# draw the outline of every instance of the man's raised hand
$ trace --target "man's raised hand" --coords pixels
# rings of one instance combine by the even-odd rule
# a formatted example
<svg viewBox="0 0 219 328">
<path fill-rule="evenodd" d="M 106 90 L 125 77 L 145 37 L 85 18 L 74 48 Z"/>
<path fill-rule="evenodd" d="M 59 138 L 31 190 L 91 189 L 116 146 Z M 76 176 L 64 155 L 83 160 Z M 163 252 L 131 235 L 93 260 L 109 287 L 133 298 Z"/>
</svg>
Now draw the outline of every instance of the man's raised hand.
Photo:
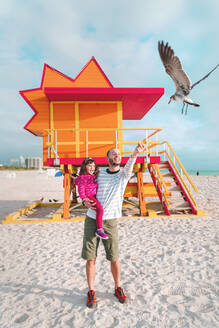
<svg viewBox="0 0 219 328">
<path fill-rule="evenodd" d="M 143 152 L 145 149 L 144 144 L 141 142 L 139 142 L 134 151 L 132 156 L 134 157 L 138 155 L 138 154 Z"/>
</svg>

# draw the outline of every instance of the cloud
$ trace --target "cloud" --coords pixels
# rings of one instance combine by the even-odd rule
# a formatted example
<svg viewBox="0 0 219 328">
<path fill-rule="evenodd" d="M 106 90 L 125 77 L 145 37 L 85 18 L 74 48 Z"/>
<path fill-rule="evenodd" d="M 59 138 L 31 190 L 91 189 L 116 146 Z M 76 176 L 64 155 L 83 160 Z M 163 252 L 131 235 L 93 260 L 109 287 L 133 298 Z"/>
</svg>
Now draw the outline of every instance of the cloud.
<svg viewBox="0 0 219 328">
<path fill-rule="evenodd" d="M 166 94 L 159 101 L 141 121 L 125 121 L 123 126 L 134 127 L 161 127 L 165 136 L 179 151 L 184 148 L 185 154 L 189 154 L 186 149 L 196 153 L 204 149 L 208 149 L 209 156 L 213 159 L 215 155 L 214 149 L 219 139 L 217 126 L 219 121 L 217 99 L 219 91 L 218 78 L 218 71 L 213 73 L 208 79 L 192 90 L 191 97 L 202 105 L 199 109 L 191 108 L 187 116 L 181 116 L 181 104 L 167 104 L 169 96 L 175 91 L 174 85 L 164 70 L 157 51 L 157 41 L 162 39 L 168 41 L 182 61 L 184 68 L 193 81 L 201 77 L 218 62 L 219 54 L 219 46 L 215 37 L 215 33 L 218 29 L 218 15 L 219 5 L 217 1 L 159 0 L 151 2 L 140 0 L 133 2 L 123 0 L 119 1 L 114 0 L 110 1 L 96 0 L 84 2 L 68 0 L 63 2 L 50 0 L 28 1 L 9 0 L 0 2 L 1 54 L 0 52 L 1 86 L 0 93 L 1 99 L 0 116 L 2 128 L 0 132 L 0 137 L 4 139 L 7 146 L 4 151 L 10 148 L 12 153 L 16 149 L 14 140 L 19 140 L 29 152 L 40 151 L 40 143 L 37 138 L 22 130 L 24 125 L 32 115 L 32 111 L 18 94 L 19 90 L 32 88 L 40 86 L 43 63 L 45 62 L 70 76 L 75 77 L 93 54 L 115 87 L 165 87 Z M 10 135 L 6 141 L 5 134 L 6 130 L 10 131 Z M 185 159 L 190 156 L 184 155 Z"/>
</svg>

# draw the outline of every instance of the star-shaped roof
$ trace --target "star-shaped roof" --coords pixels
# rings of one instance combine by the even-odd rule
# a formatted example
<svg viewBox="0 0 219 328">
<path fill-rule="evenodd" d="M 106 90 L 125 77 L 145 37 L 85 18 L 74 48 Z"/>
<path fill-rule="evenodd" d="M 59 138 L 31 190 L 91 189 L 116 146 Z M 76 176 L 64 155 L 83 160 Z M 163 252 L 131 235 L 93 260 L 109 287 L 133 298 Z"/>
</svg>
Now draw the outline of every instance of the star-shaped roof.
<svg viewBox="0 0 219 328">
<path fill-rule="evenodd" d="M 21 95 L 32 109 L 34 113 L 33 117 L 27 123 L 24 128 L 34 134 L 39 136 L 43 136 L 43 130 L 48 129 L 49 115 L 49 102 L 54 101 L 122 101 L 123 105 L 123 119 L 141 119 L 158 100 L 164 93 L 164 88 L 114 88 L 94 57 L 92 57 L 90 61 L 86 64 L 80 73 L 73 79 L 67 76 L 46 64 L 44 66 L 40 88 L 19 91 Z"/>
</svg>

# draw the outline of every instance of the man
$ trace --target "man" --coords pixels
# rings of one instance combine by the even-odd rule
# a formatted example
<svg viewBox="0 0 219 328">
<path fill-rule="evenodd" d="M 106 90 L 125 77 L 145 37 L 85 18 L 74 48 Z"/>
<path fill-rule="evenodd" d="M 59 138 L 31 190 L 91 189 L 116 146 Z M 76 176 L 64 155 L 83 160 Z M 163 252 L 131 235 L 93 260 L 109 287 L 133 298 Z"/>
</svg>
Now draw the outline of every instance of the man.
<svg viewBox="0 0 219 328">
<path fill-rule="evenodd" d="M 120 169 L 121 157 L 119 149 L 115 148 L 110 149 L 107 154 L 107 159 L 109 164 L 108 168 L 100 172 L 97 179 L 98 188 L 96 197 L 102 206 L 103 208 L 103 228 L 109 239 L 103 241 L 107 260 L 111 261 L 111 270 L 115 285 L 115 295 L 121 303 L 126 303 L 128 300 L 123 290 L 120 285 L 120 264 L 118 256 L 118 241 L 117 218 L 121 217 L 122 211 L 123 196 L 127 183 L 131 176 L 136 157 L 139 153 L 143 152 L 144 148 L 143 144 L 139 143 L 123 169 Z M 91 200 L 86 199 L 83 204 L 89 208 L 86 216 L 84 228 L 84 234 L 82 256 L 86 261 L 86 272 L 89 291 L 88 292 L 87 306 L 90 308 L 96 308 L 96 294 L 94 290 L 94 280 L 95 276 L 97 251 L 99 243 L 99 238 L 95 235 L 96 227 L 96 211 L 91 207 L 95 206 Z"/>
</svg>

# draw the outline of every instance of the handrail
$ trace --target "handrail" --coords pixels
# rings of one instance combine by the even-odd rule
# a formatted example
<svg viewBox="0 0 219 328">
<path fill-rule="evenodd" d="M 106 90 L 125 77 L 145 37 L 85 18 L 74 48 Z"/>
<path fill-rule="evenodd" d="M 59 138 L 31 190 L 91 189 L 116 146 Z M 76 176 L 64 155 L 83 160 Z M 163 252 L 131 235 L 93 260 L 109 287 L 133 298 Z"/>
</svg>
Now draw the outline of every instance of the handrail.
<svg viewBox="0 0 219 328">
<path fill-rule="evenodd" d="M 159 187 L 161 194 L 161 196 L 158 191 L 158 195 L 163 206 L 165 207 L 165 206 L 164 202 L 165 200 L 166 204 L 168 210 L 169 208 L 169 202 L 164 192 L 163 193 L 163 188 L 161 180 L 160 180 L 158 175 L 157 177 L 157 171 L 154 163 L 153 165 L 152 163 L 151 168 L 151 169 L 153 173 L 155 179 L 155 183 L 157 183 Z M 156 189 L 158 188 L 155 185 Z M 163 197 L 164 199 L 164 200 L 163 202 Z M 150 173 L 150 168 L 149 171 Z M 152 178 L 153 180 L 153 177 Z"/>
<path fill-rule="evenodd" d="M 158 182 L 160 186 L 162 193 L 163 196 L 165 200 L 168 207 L 168 209 L 170 205 L 166 195 L 168 192 L 165 182 L 160 172 L 159 168 L 157 164 L 155 164 L 151 166 L 156 168 L 155 169 L 159 179 L 158 178 Z M 164 187 L 164 191 L 163 193 L 163 189 Z"/>
<path fill-rule="evenodd" d="M 197 208 L 197 206 L 196 202 L 188 188 L 184 181 L 179 173 L 179 172 L 171 158 L 169 154 L 168 153 L 167 151 L 166 153 L 167 155 L 177 174 L 179 176 L 180 180 L 188 193 L 190 197 L 193 202 L 193 203 Z"/>
<path fill-rule="evenodd" d="M 160 172 L 160 170 L 157 164 L 154 164 L 155 167 L 158 174 L 159 178 L 161 181 L 165 191 L 165 193 L 168 193 L 167 187 L 165 182 Z"/>
<path fill-rule="evenodd" d="M 112 144 L 116 143 L 116 146 L 118 143 L 117 136 L 119 132 L 126 131 L 142 131 L 140 132 L 147 131 L 152 131 L 152 133 L 143 140 L 148 146 L 148 150 L 152 143 L 156 143 L 153 141 L 149 140 L 152 136 L 162 130 L 163 129 L 153 128 L 120 128 L 122 129 L 116 128 L 77 128 L 74 127 L 70 128 L 61 128 L 55 129 L 53 128 L 44 130 L 50 137 L 46 143 L 46 145 L 48 148 L 48 153 L 50 148 L 51 149 L 53 154 L 57 157 L 58 157 L 57 148 L 57 146 L 72 145 L 86 145 L 86 153 L 88 157 L 88 145 L 97 144 Z M 106 132 L 115 131 L 116 133 L 116 139 L 114 143 L 112 140 L 98 141 L 88 141 L 88 132 L 93 132 Z M 57 133 L 61 131 L 64 132 L 70 132 L 75 133 L 82 132 L 86 132 L 86 141 L 77 140 L 73 141 L 58 141 L 57 137 Z M 122 139 L 119 143 L 122 145 L 133 145 L 138 144 L 139 140 L 135 141 L 132 140 L 126 141 Z M 122 152 L 122 155 L 132 153 L 130 152 Z M 53 138 L 54 134 L 56 135 L 56 138 Z M 147 156 L 147 151 L 145 152 L 146 156 Z"/>
<path fill-rule="evenodd" d="M 45 131 L 50 133 L 56 130 L 57 131 L 115 131 L 119 129 L 113 128 L 59 128 L 57 129 L 45 129 Z"/>
<path fill-rule="evenodd" d="M 162 130 L 163 129 L 151 128 L 119 128 L 121 129 L 113 128 L 77 128 L 71 127 L 73 128 L 67 128 L 49 129 L 43 129 L 48 132 L 56 130 L 59 131 L 73 131 L 77 130 L 84 131 L 113 131 L 117 130 L 122 131 L 154 131 L 150 136 L 149 134 L 148 138 Z"/>
<path fill-rule="evenodd" d="M 161 145 L 166 143 L 173 154 L 178 163 L 181 168 L 183 172 L 186 176 L 188 180 L 192 186 L 195 191 L 198 192 L 198 190 L 194 184 L 192 180 L 188 174 L 184 167 L 180 161 L 178 157 L 174 151 L 173 149 L 168 142 L 169 141 L 165 141 L 161 143 Z"/>
<path fill-rule="evenodd" d="M 150 141 L 146 144 L 148 144 L 147 148 L 148 150 L 155 146 L 162 144 L 159 142 L 161 141 Z"/>
<path fill-rule="evenodd" d="M 123 128 L 119 130 L 155 130 L 156 133 L 162 130 L 163 129 L 155 128 Z"/>
<path fill-rule="evenodd" d="M 156 131 L 155 131 L 150 135 L 147 137 L 147 139 L 151 137 L 162 130 L 163 129 L 156 129 Z"/>
<path fill-rule="evenodd" d="M 173 149 L 168 142 L 169 141 L 164 141 L 160 143 L 160 145 L 167 144 L 167 146 L 168 146 L 172 153 L 179 165 L 185 175 L 193 188 L 195 192 L 198 192 L 198 190 L 184 167 L 176 154 Z M 168 155 L 170 154 L 165 150 L 157 153 L 160 154 L 166 153 Z M 179 172 L 178 173 L 178 169 L 177 171 L 179 176 L 181 179 L 181 176 Z M 156 145 L 152 145 L 150 148 L 154 147 Z M 150 154 L 152 154 L 156 153 L 154 152 L 152 153 Z M 170 158 L 169 155 L 168 158 Z"/>
</svg>

